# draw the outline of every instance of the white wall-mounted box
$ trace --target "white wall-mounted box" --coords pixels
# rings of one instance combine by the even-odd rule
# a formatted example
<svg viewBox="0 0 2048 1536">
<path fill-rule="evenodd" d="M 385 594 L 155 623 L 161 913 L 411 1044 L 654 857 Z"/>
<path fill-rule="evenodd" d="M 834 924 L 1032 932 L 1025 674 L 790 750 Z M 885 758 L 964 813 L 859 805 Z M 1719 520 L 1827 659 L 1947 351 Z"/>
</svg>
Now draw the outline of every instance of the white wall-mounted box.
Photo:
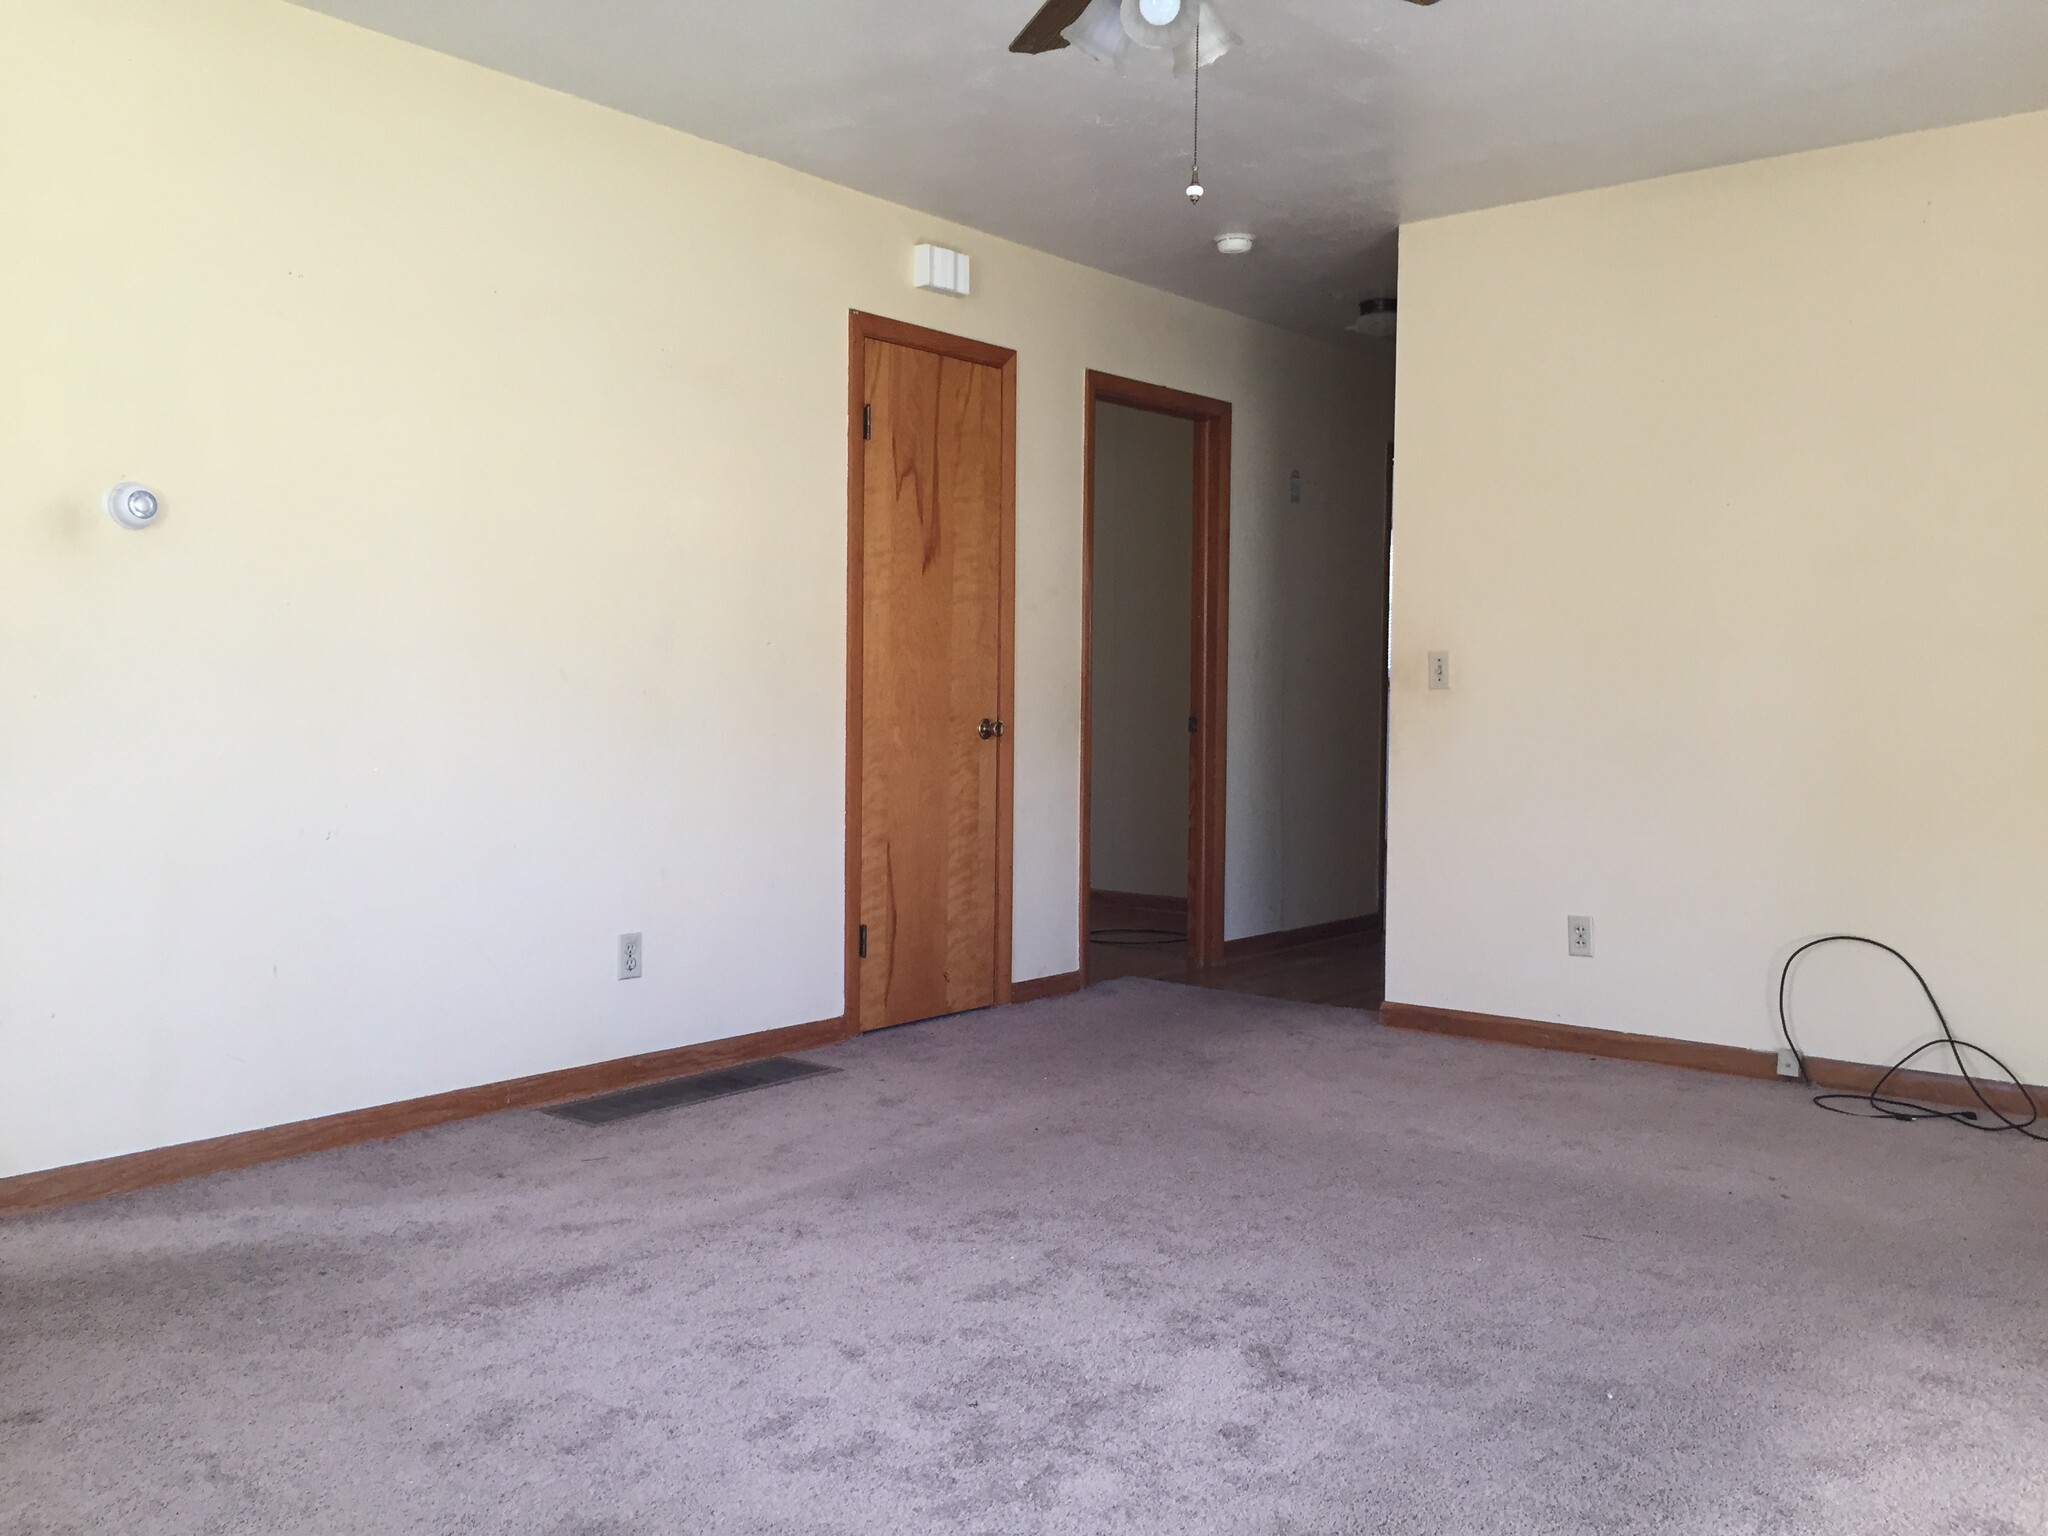
<svg viewBox="0 0 2048 1536">
<path fill-rule="evenodd" d="M 913 284 L 918 288 L 964 297 L 970 293 L 970 258 L 964 253 L 928 244 L 921 244 L 915 247 L 913 269 Z"/>
</svg>

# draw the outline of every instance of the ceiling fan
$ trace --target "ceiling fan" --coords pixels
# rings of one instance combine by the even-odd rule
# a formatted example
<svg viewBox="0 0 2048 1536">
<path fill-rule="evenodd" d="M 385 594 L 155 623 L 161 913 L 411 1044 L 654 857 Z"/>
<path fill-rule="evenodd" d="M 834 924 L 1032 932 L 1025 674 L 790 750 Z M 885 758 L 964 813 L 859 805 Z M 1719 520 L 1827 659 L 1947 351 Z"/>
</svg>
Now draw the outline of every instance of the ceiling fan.
<svg viewBox="0 0 2048 1536">
<path fill-rule="evenodd" d="M 1012 53 L 1039 54 L 1075 45 L 1092 56 L 1114 62 L 1125 37 L 1151 48 L 1167 47 L 1192 54 L 1191 42 L 1199 12 L 1214 9 L 1200 0 L 1047 0 L 1009 46 Z M 1199 63 L 1205 66 L 1215 61 L 1205 41 Z M 1227 28 L 1210 26 L 1205 18 L 1203 30 L 1228 35 Z M 1417 5 L 1433 5 L 1437 0 L 1408 0 Z"/>
</svg>

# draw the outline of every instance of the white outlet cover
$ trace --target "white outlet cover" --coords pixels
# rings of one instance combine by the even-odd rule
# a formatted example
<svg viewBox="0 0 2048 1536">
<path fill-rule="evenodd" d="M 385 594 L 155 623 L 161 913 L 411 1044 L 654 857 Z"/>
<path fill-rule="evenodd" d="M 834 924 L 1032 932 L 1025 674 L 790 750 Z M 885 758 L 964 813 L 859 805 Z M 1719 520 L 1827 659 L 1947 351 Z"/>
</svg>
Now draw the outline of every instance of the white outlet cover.
<svg viewBox="0 0 2048 1536">
<path fill-rule="evenodd" d="M 635 933 L 620 935 L 618 950 L 618 980 L 640 979 L 644 970 L 644 944 L 643 935 Z"/>
<path fill-rule="evenodd" d="M 1568 940 L 1568 953 L 1574 957 L 1589 958 L 1593 956 L 1593 923 L 1590 917 L 1574 916 L 1568 918 L 1567 936 Z"/>
</svg>

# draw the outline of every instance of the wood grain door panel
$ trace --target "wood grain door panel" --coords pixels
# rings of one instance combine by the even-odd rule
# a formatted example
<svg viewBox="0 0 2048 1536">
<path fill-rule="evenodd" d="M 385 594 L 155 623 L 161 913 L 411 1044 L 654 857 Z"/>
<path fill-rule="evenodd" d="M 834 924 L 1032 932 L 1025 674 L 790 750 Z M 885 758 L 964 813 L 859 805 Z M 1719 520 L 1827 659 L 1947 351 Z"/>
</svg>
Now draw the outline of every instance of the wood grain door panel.
<svg viewBox="0 0 2048 1536">
<path fill-rule="evenodd" d="M 859 816 L 859 921 L 867 927 L 867 952 L 859 971 L 859 1018 L 866 1029 L 992 1005 L 998 996 L 1000 766 L 1006 740 L 977 733 L 981 721 L 1001 719 L 1000 654 L 1004 615 L 1005 381 L 1001 368 L 869 338 L 863 364 L 869 427 L 862 463 L 861 700 Z"/>
</svg>

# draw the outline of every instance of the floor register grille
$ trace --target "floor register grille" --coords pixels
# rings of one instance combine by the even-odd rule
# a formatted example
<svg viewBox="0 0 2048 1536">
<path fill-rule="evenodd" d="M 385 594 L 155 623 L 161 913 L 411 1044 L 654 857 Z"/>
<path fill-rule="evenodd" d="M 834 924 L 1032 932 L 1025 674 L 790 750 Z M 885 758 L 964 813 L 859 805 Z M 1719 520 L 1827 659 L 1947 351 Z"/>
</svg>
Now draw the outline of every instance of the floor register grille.
<svg viewBox="0 0 2048 1536">
<path fill-rule="evenodd" d="M 600 1126 L 662 1110 L 673 1109 L 839 1071 L 835 1068 L 782 1056 L 570 1102 L 547 1109 L 544 1113 L 587 1126 Z"/>
</svg>

